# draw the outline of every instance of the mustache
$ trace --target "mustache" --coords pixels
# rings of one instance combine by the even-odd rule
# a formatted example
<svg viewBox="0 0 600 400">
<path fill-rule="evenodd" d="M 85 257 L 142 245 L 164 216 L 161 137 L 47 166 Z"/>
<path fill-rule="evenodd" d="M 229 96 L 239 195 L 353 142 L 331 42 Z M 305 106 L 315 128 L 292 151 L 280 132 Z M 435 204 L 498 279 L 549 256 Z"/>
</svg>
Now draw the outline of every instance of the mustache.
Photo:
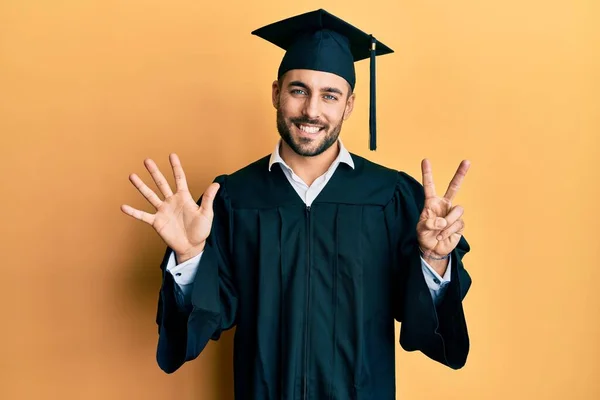
<svg viewBox="0 0 600 400">
<path fill-rule="evenodd" d="M 318 125 L 323 127 L 326 129 L 330 128 L 327 124 L 323 123 L 317 119 L 311 119 L 307 117 L 297 117 L 295 118 L 290 118 L 290 122 L 297 124 Z"/>
</svg>

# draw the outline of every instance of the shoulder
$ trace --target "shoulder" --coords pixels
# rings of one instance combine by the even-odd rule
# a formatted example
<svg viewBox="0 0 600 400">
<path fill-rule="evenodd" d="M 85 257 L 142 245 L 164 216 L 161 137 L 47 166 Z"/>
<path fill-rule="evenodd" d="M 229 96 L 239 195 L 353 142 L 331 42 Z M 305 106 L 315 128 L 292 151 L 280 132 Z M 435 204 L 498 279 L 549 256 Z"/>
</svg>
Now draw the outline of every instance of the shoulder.
<svg viewBox="0 0 600 400">
<path fill-rule="evenodd" d="M 270 156 L 265 156 L 243 167 L 232 173 L 219 175 L 215 180 L 220 183 L 224 183 L 228 185 L 238 185 L 244 183 L 249 178 L 254 179 L 264 173 L 264 171 L 268 171 L 268 165 Z"/>
<path fill-rule="evenodd" d="M 393 186 L 397 178 L 398 171 L 374 162 L 353 153 L 350 153 L 355 165 L 354 172 L 354 177 L 363 185 L 374 188 L 379 186 L 388 187 Z"/>
<path fill-rule="evenodd" d="M 221 188 L 220 190 L 221 194 L 229 199 L 240 199 L 256 197 L 257 193 L 261 193 L 261 187 L 268 185 L 268 176 L 269 170 L 268 168 L 270 156 L 269 155 L 259 159 L 232 173 L 217 176 L 214 181 L 220 184 Z"/>
<path fill-rule="evenodd" d="M 355 163 L 355 167 L 359 176 L 366 180 L 374 180 L 386 186 L 392 186 L 396 188 L 412 192 L 422 190 L 422 186 L 420 182 L 404 171 L 387 167 L 369 160 L 363 157 L 350 153 Z"/>
<path fill-rule="evenodd" d="M 378 164 L 368 159 L 353 153 L 350 154 L 355 164 L 355 169 L 364 171 L 365 173 L 386 175 L 398 172 L 395 170 L 380 164 Z"/>
<path fill-rule="evenodd" d="M 423 185 L 416 179 L 405 171 L 394 169 L 371 161 L 365 158 L 351 153 L 353 159 L 358 173 L 357 176 L 361 177 L 366 187 L 370 187 L 375 190 L 382 187 L 388 188 L 386 197 L 391 200 L 394 198 L 409 198 L 421 202 L 424 197 Z"/>
</svg>

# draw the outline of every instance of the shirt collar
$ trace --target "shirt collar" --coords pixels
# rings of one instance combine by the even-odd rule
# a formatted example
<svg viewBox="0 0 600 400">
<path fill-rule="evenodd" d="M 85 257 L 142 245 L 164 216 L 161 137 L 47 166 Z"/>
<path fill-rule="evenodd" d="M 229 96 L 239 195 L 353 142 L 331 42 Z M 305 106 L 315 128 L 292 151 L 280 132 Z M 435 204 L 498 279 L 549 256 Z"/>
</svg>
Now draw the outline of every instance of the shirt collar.
<svg viewBox="0 0 600 400">
<path fill-rule="evenodd" d="M 333 161 L 332 165 L 343 163 L 349 165 L 353 169 L 355 168 L 353 160 L 350 154 L 341 141 L 338 137 L 339 146 L 340 150 L 337 158 Z M 285 162 L 281 157 L 280 152 L 281 138 L 277 143 L 273 152 L 271 155 L 269 163 L 269 172 L 273 164 L 280 163 L 285 167 L 291 170 L 291 169 Z"/>
</svg>

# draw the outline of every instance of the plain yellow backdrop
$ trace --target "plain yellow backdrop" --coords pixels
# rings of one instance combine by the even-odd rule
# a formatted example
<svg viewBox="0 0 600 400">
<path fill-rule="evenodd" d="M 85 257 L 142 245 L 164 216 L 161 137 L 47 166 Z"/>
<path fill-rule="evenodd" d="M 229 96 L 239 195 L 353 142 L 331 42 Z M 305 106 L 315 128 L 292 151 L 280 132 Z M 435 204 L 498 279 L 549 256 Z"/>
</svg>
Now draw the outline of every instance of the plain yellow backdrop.
<svg viewBox="0 0 600 400">
<path fill-rule="evenodd" d="M 377 59 L 379 150 L 368 152 L 368 61 L 357 63 L 357 106 L 341 135 L 350 151 L 420 178 L 420 160 L 429 157 L 438 189 L 443 191 L 462 158 L 473 163 L 455 203 L 465 206 L 466 236 L 473 249 L 464 261 L 475 282 L 464 303 L 471 337 L 471 351 L 466 367 L 455 372 L 418 354 L 397 350 L 398 399 L 600 399 L 600 255 L 598 237 L 600 98 L 600 4 L 595 0 L 510 0 L 400 1 L 204 2 L 196 0 L 62 1 L 3 0 L 0 4 L 0 230 L 1 262 L 0 399 L 231 399 L 231 332 L 173 375 L 162 374 L 154 359 L 158 332 L 154 321 L 164 245 L 151 228 L 120 213 L 121 203 L 152 210 L 126 178 L 134 171 L 149 180 L 141 161 L 150 156 L 168 173 L 168 153 L 180 154 L 193 195 L 197 198 L 216 175 L 231 172 L 271 152 L 278 137 L 269 92 L 283 52 L 249 33 L 255 28 L 286 17 L 322 7 L 374 35 L 397 52 Z"/>
</svg>

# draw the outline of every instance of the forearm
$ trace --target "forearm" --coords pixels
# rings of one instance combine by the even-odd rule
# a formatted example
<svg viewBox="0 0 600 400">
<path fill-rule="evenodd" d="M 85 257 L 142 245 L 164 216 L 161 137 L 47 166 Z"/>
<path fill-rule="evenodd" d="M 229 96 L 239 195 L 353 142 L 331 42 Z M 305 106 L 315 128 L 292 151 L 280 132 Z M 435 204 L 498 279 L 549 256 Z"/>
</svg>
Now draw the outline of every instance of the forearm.
<svg viewBox="0 0 600 400">
<path fill-rule="evenodd" d="M 425 258 L 422 253 L 416 252 L 406 258 L 406 277 L 400 341 L 405 350 L 419 350 L 431 358 L 453 368 L 460 368 L 466 360 L 469 347 L 469 341 L 462 301 L 470 285 L 471 281 L 462 264 L 462 256 L 468 249 L 468 245 L 465 240 L 456 250 L 452 252 L 443 278 L 444 282 L 447 274 L 448 281 L 444 284 L 442 296 L 434 296 L 432 304 L 426 300 L 426 290 L 431 291 L 431 286 L 428 281 L 427 276 L 423 279 L 424 272 L 423 267 Z M 417 254 L 421 255 L 421 266 L 420 270 L 416 268 Z M 431 265 L 429 271 L 433 269 Z"/>
<path fill-rule="evenodd" d="M 426 256 L 424 256 L 424 258 L 427 262 L 440 276 L 444 276 L 448 266 L 449 262 L 449 258 L 447 258 L 443 260 L 436 260 Z"/>
<path fill-rule="evenodd" d="M 452 264 L 452 258 L 448 258 L 448 263 L 444 275 L 438 274 L 436 270 L 424 259 L 422 254 L 421 256 L 421 267 L 423 275 L 433 301 L 436 306 L 443 300 L 445 292 L 451 280 Z"/>
<path fill-rule="evenodd" d="M 205 264 L 203 269 L 199 268 L 200 260 L 206 257 L 204 252 L 182 263 L 177 264 L 176 256 L 172 251 L 165 260 L 163 284 L 160 293 L 158 325 L 159 325 L 159 342 L 157 352 L 157 360 L 160 367 L 166 372 L 174 372 L 185 362 L 196 357 L 202 350 L 215 330 L 213 318 L 207 317 L 198 311 L 194 324 L 190 324 L 190 316 L 193 312 L 192 301 L 191 297 L 197 274 L 203 274 L 199 279 L 204 293 L 211 292 L 210 297 L 218 296 L 218 284 L 214 278 L 218 278 L 214 271 L 216 267 L 215 263 L 211 261 Z"/>
<path fill-rule="evenodd" d="M 450 255 L 445 256 L 441 256 L 429 251 L 424 251 L 420 249 L 420 254 L 424 259 L 435 271 L 438 275 L 443 276 L 446 272 L 450 259 Z"/>
<path fill-rule="evenodd" d="M 189 259 L 186 257 L 181 258 L 185 261 L 180 261 L 179 256 L 173 253 L 170 255 L 166 270 L 173 276 L 175 285 L 174 291 L 178 305 L 182 308 L 189 306 L 191 302 L 191 294 L 193 287 L 193 282 L 197 273 L 202 255 L 202 252 Z"/>
</svg>

